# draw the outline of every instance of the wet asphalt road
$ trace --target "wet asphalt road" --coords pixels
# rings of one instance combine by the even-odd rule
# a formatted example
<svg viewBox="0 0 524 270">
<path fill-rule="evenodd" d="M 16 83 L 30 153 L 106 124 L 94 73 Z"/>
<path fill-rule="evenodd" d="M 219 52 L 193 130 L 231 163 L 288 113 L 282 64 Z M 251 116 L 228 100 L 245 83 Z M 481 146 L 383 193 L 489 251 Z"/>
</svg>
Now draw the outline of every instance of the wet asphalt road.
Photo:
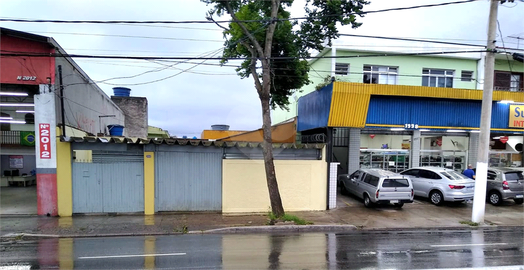
<svg viewBox="0 0 524 270">
<path fill-rule="evenodd" d="M 0 269 L 152 269 L 363 269 L 416 269 L 484 267 L 524 265 L 524 227 L 493 230 L 428 231 L 362 232 L 339 234 L 330 233 L 280 234 L 191 235 L 105 238 L 63 239 L 45 239 L 13 243 L 2 243 Z"/>
</svg>

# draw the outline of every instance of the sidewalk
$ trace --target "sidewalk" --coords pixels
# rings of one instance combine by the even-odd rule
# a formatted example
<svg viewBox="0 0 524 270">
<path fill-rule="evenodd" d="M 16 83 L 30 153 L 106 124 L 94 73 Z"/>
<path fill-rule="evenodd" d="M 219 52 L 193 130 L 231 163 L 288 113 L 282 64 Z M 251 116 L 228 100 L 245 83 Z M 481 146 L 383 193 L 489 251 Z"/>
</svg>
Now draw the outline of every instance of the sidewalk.
<svg viewBox="0 0 524 270">
<path fill-rule="evenodd" d="M 432 205 L 426 201 L 416 201 L 412 204 L 406 204 L 401 210 L 391 206 L 381 206 L 370 209 L 365 208 L 362 203 L 352 197 L 342 196 L 339 200 L 337 209 L 332 210 L 308 212 L 289 212 L 312 223 L 314 226 L 299 226 L 279 225 L 267 226 L 268 221 L 267 214 L 224 215 L 217 213 L 184 213 L 158 214 L 154 216 L 130 215 L 92 215 L 68 217 L 61 217 L 13 216 L 4 215 L 0 217 L 0 237 L 14 237 L 20 234 L 29 235 L 42 235 L 54 237 L 82 237 L 132 235 L 148 235 L 198 233 L 264 232 L 269 231 L 292 230 L 303 232 L 308 231 L 329 231 L 403 229 L 437 229 L 470 228 L 472 226 L 460 223 L 471 219 L 471 204 L 450 204 L 439 207 Z M 480 226 L 486 228 L 502 226 L 524 226 L 524 205 L 517 205 L 512 202 L 508 202 L 503 206 L 497 207 L 486 205 L 485 223 Z M 225 229 L 233 227 L 237 229 Z"/>
</svg>

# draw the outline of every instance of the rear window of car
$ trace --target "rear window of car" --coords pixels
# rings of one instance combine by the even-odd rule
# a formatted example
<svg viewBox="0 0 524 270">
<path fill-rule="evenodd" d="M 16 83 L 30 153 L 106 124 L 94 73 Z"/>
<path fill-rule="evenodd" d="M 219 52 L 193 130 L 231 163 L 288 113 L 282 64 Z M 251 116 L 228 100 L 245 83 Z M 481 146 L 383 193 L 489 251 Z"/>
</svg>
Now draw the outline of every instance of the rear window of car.
<svg viewBox="0 0 524 270">
<path fill-rule="evenodd" d="M 409 187 L 409 183 L 407 179 L 384 179 L 382 185 L 382 187 L 386 188 L 387 187 Z"/>
<path fill-rule="evenodd" d="M 469 179 L 468 177 L 462 174 L 458 173 L 454 171 L 450 171 L 446 172 L 442 172 L 440 173 L 449 179 L 452 180 L 460 180 Z"/>
<path fill-rule="evenodd" d="M 504 174 L 506 175 L 505 176 L 506 180 L 524 180 L 524 178 L 523 173 L 519 172 L 508 172 Z"/>
</svg>

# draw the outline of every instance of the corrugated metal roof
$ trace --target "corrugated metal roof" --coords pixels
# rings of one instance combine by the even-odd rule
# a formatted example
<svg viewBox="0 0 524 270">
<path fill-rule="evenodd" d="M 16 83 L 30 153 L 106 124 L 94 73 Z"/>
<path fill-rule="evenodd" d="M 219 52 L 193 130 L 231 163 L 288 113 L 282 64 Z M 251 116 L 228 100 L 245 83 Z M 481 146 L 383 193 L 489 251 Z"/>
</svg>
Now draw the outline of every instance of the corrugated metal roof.
<svg viewBox="0 0 524 270">
<path fill-rule="evenodd" d="M 362 128 L 365 126 L 369 103 L 371 97 L 369 84 L 348 84 L 335 82 L 333 88 L 333 95 L 328 124 L 328 126 L 337 127 L 358 127 Z"/>
<path fill-rule="evenodd" d="M 420 128 L 429 128 L 433 127 L 450 128 L 458 128 L 463 127 L 476 128 L 480 127 L 481 101 L 472 100 L 432 99 L 409 97 L 379 96 L 371 96 L 367 118 L 367 124 L 399 125 L 410 124 L 418 124 Z M 491 129 L 508 129 L 509 113 L 509 104 L 494 102 L 492 106 L 492 116 Z"/>
<path fill-rule="evenodd" d="M 302 131 L 316 128 L 321 127 L 327 127 L 328 122 L 332 100 L 333 84 L 330 84 L 319 90 L 313 92 L 301 97 L 298 101 L 298 119 L 297 130 Z"/>
<path fill-rule="evenodd" d="M 152 139 L 144 138 L 114 137 L 101 137 L 88 136 L 84 137 L 71 137 L 61 138 L 61 141 L 75 143 L 100 143 L 131 144 L 151 144 L 162 145 L 160 144 L 173 145 L 198 146 L 231 148 L 234 147 L 262 148 L 262 143 L 254 142 L 232 142 L 200 140 L 196 139 L 164 138 L 156 138 Z M 273 148 L 302 149 L 322 149 L 325 144 L 304 144 L 282 143 L 273 143 Z"/>
</svg>

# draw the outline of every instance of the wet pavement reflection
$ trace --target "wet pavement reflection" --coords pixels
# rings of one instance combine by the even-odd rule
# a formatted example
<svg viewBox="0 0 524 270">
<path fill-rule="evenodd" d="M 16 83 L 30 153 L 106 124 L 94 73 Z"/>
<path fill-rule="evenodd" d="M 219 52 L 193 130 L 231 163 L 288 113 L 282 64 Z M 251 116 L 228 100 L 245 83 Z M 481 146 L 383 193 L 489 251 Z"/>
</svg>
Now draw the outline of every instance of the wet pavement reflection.
<svg viewBox="0 0 524 270">
<path fill-rule="evenodd" d="M 458 268 L 477 268 L 507 266 L 524 266 L 523 243 L 524 228 L 520 227 L 493 230 L 463 230 L 393 231 L 370 231 L 334 234 L 335 233 L 277 234 L 243 234 L 221 235 L 193 234 L 173 236 L 153 236 L 102 238 L 56 238 L 31 241 L 24 240 L 9 242 L 2 242 L 0 253 L 1 257 L 0 270 L 24 269 L 217 269 L 409 269 Z"/>
</svg>

